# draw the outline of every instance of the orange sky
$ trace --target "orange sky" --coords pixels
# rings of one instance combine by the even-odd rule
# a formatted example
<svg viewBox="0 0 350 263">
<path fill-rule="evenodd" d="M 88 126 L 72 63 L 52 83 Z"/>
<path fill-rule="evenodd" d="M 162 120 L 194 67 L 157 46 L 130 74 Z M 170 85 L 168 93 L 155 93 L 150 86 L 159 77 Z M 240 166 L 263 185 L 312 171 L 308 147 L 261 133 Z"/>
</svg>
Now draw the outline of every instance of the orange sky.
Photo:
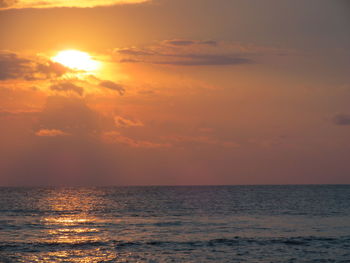
<svg viewBox="0 0 350 263">
<path fill-rule="evenodd" d="M 350 168 L 347 161 L 350 151 L 350 64 L 349 5 L 344 1 L 309 0 L 305 1 L 268 0 L 264 1 L 224 0 L 83 1 L 58 1 L 6 0 L 0 2 L 0 144 L 0 185 L 93 184 L 153 185 L 250 184 L 350 183 Z M 81 61 L 71 53 L 63 61 L 53 58 L 63 50 L 75 50 L 85 52 Z"/>
</svg>

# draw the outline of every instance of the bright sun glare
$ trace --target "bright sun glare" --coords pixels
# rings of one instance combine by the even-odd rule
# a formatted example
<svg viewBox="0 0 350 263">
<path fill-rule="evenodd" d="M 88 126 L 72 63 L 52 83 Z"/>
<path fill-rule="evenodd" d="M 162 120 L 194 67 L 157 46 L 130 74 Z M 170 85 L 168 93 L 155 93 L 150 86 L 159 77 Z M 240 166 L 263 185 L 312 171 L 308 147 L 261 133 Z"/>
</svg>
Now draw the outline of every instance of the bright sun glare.
<svg viewBox="0 0 350 263">
<path fill-rule="evenodd" d="M 98 69 L 100 65 L 100 63 L 92 59 L 90 55 L 88 53 L 75 50 L 63 50 L 65 51 L 60 51 L 56 56 L 52 57 L 53 61 L 61 64 L 69 68 L 76 70 L 90 71 L 94 71 Z"/>
</svg>

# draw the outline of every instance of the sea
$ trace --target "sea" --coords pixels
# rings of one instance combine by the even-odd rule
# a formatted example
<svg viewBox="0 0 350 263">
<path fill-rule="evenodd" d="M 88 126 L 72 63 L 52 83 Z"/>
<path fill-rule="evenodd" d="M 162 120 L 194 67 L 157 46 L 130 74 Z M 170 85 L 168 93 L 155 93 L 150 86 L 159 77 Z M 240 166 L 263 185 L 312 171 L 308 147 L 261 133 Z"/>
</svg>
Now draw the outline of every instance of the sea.
<svg viewBox="0 0 350 263">
<path fill-rule="evenodd" d="M 95 262 L 299 262 L 350 262 L 350 185 L 303 185 L 269 186 L 159 186 L 137 187 L 78 187 L 0 188 L 0 262 L 82 262 L 86 263 Z"/>
</svg>

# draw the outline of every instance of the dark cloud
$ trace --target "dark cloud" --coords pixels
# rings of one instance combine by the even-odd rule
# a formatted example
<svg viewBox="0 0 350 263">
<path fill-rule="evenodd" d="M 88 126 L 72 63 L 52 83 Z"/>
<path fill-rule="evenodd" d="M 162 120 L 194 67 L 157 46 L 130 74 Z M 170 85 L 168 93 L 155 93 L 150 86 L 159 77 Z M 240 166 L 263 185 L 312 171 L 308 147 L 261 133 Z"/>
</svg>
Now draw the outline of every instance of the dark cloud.
<svg viewBox="0 0 350 263">
<path fill-rule="evenodd" d="M 51 86 L 50 89 L 54 91 L 67 92 L 72 92 L 76 93 L 81 96 L 84 94 L 84 90 L 83 88 L 76 85 L 72 83 L 68 82 L 64 82 L 62 83 L 56 84 Z"/>
<path fill-rule="evenodd" d="M 125 93 L 125 88 L 122 86 L 111 81 L 105 80 L 106 81 L 101 81 L 99 85 L 102 87 L 119 92 L 120 95 L 124 95 Z"/>
<path fill-rule="evenodd" d="M 42 62 L 36 61 L 32 59 L 21 57 L 15 53 L 4 51 L 0 51 L 0 80 L 17 79 L 32 80 L 45 79 L 53 77 L 57 77 L 62 75 L 66 73 L 69 69 L 64 67 L 60 64 L 49 61 Z"/>
<path fill-rule="evenodd" d="M 183 66 L 218 66 L 233 65 L 246 64 L 253 63 L 253 61 L 249 59 L 245 58 L 235 57 L 228 55 L 207 55 L 193 54 L 189 54 L 187 55 L 177 56 L 180 58 L 185 58 L 182 60 L 178 60 L 160 61 L 158 62 L 156 61 L 152 63 L 157 64 L 179 65 Z"/>
<path fill-rule="evenodd" d="M 232 52 L 231 46 L 224 46 L 219 49 L 217 48 L 218 42 L 211 40 L 206 41 L 186 40 L 167 40 L 160 43 L 156 46 L 140 49 L 133 47 L 116 50 L 118 54 L 124 56 L 120 59 L 119 57 L 119 62 L 124 63 L 144 63 L 168 65 L 189 66 L 224 66 L 245 64 L 249 64 L 254 62 L 251 58 L 247 58 L 247 54 L 240 52 L 236 49 L 236 52 Z"/>
<path fill-rule="evenodd" d="M 122 63 L 150 63 L 144 60 L 132 59 L 131 59 L 122 59 L 117 62 Z"/>
<path fill-rule="evenodd" d="M 216 46 L 218 42 L 210 40 L 209 41 L 205 41 L 187 40 L 179 39 L 175 39 L 173 40 L 167 40 L 163 42 L 164 44 L 174 46 L 184 46 L 199 45 L 203 45 Z"/>
<path fill-rule="evenodd" d="M 62 76 L 63 75 L 69 71 L 73 71 L 72 70 L 68 68 L 63 66 L 62 64 L 50 61 L 47 61 L 45 64 L 41 63 L 37 63 L 36 65 L 36 69 L 39 73 L 44 74 L 47 78 L 52 77 Z"/>
<path fill-rule="evenodd" d="M 124 63 L 145 63 L 156 64 L 168 65 L 191 66 L 224 66 L 233 65 L 250 64 L 255 62 L 252 59 L 237 57 L 230 55 L 220 55 L 198 54 L 186 54 L 184 55 L 163 55 L 162 54 L 163 58 L 155 57 L 151 60 L 147 59 L 123 59 L 119 62 Z M 169 59 L 164 59 L 165 56 Z"/>
<path fill-rule="evenodd" d="M 33 67 L 34 67 L 33 63 L 29 60 L 21 58 L 18 57 L 17 54 L 4 52 L 0 52 L 0 80 L 12 79 L 21 78 L 26 78 L 30 77 L 33 73 Z"/>
<path fill-rule="evenodd" d="M 350 114 L 339 114 L 335 116 L 334 115 L 333 121 L 336 125 L 345 126 L 350 125 Z"/>
<path fill-rule="evenodd" d="M 190 40 L 168 40 L 164 41 L 165 44 L 179 46 L 186 46 L 195 44 L 197 42 Z"/>
<path fill-rule="evenodd" d="M 142 56 L 146 56 L 153 55 L 156 53 L 146 50 L 145 50 L 134 48 L 125 48 L 123 49 L 118 49 L 115 51 L 119 53 L 120 54 L 125 55 Z"/>
<path fill-rule="evenodd" d="M 200 44 L 208 45 L 213 46 L 219 45 L 218 44 L 218 42 L 216 41 L 210 40 L 208 41 L 201 41 Z"/>
</svg>

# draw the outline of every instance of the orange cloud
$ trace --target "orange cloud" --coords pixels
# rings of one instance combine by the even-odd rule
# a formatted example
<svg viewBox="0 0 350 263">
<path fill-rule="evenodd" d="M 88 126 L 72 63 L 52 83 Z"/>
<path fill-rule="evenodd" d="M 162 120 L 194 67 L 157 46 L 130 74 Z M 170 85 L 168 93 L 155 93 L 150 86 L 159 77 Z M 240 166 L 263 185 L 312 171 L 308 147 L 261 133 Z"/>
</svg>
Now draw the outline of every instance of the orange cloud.
<svg viewBox="0 0 350 263">
<path fill-rule="evenodd" d="M 110 132 L 105 132 L 102 136 L 102 141 L 106 143 L 113 144 L 121 144 L 126 145 L 133 148 L 158 148 L 169 147 L 172 145 L 168 143 L 159 143 L 148 141 L 132 139 L 121 134 L 118 132 L 112 131 Z"/>
<path fill-rule="evenodd" d="M 42 129 L 40 130 L 35 133 L 37 136 L 44 137 L 51 137 L 64 136 L 68 136 L 69 134 L 61 130 L 55 129 Z"/>
<path fill-rule="evenodd" d="M 116 127 L 125 127 L 123 128 L 130 127 L 141 127 L 145 125 L 140 121 L 138 120 L 133 120 L 121 117 L 122 116 L 116 116 L 114 119 Z"/>
<path fill-rule="evenodd" d="M 80 0 L 76 1 L 66 0 L 52 0 L 48 1 L 28 0 L 0 0 L 0 9 L 12 9 L 35 8 L 46 8 L 67 7 L 86 8 L 90 8 L 100 6 L 109 6 L 121 4 L 135 4 L 147 2 L 150 0 Z"/>
</svg>

